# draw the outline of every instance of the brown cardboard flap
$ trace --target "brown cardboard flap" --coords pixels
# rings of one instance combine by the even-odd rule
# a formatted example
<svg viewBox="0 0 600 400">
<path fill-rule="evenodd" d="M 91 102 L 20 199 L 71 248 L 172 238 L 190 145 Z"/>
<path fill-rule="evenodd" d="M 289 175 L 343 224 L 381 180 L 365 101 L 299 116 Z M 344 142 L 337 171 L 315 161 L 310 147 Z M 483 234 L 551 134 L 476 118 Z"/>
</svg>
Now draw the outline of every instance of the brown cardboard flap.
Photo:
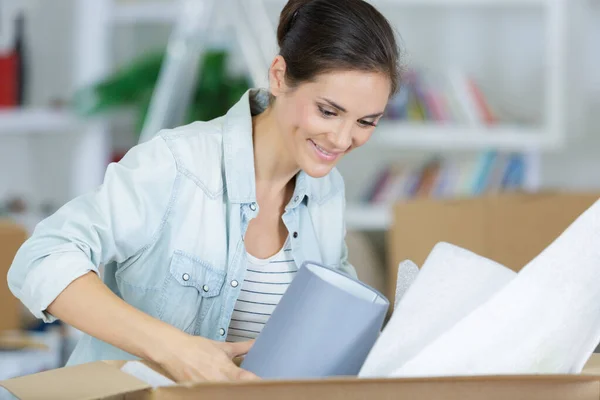
<svg viewBox="0 0 600 400">
<path fill-rule="evenodd" d="M 555 375 L 553 376 L 516 376 L 403 379 L 331 379 L 304 381 L 278 381 L 220 384 L 199 384 L 189 387 L 183 386 L 159 388 L 154 391 L 152 399 L 160 400 L 191 399 L 205 398 L 212 400 L 226 400 L 240 398 L 247 400 L 268 400 L 325 399 L 332 400 L 387 399 L 397 399 L 494 400 L 566 400 L 598 400 L 600 396 L 600 377 L 577 375 Z"/>
<path fill-rule="evenodd" d="M 593 375 L 595 375 L 600 376 L 600 354 L 596 353 L 594 353 L 587 362 L 583 369 L 582 374 Z"/>
<path fill-rule="evenodd" d="M 546 192 L 535 194 L 507 194 L 466 199 L 449 200 L 421 199 L 395 204 L 393 226 L 388 234 L 389 258 L 389 267 L 387 295 L 392 302 L 394 296 L 398 263 L 406 259 L 410 259 L 421 266 L 437 242 L 448 242 L 467 249 L 518 271 L 542 251 L 553 241 L 580 215 L 598 199 L 599 193 L 568 193 Z"/>
<path fill-rule="evenodd" d="M 92 363 L 53 370 L 0 382 L 0 386 L 4 387 L 20 399 L 29 400 L 89 400 L 102 399 L 139 390 L 147 389 L 148 385 L 129 375 L 120 371 L 119 364 L 112 364 L 104 362 L 94 362 Z"/>
<path fill-rule="evenodd" d="M 21 303 L 13 296 L 8 287 L 6 276 L 16 254 L 20 246 L 24 243 L 28 236 L 27 231 L 19 225 L 7 220 L 0 219 L 0 320 L 0 331 L 9 331 L 21 329 Z"/>
</svg>

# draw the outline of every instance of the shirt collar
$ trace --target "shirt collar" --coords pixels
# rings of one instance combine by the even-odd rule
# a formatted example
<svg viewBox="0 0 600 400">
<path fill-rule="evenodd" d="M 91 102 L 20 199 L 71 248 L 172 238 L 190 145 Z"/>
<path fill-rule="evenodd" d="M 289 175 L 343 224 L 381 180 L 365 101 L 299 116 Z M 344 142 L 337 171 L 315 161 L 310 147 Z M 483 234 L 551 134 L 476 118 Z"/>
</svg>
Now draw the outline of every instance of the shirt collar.
<svg viewBox="0 0 600 400">
<path fill-rule="evenodd" d="M 263 112 L 269 105 L 269 92 L 261 89 L 249 89 L 241 98 L 227 113 L 224 120 L 223 135 L 223 147 L 226 184 L 229 200 L 234 203 L 251 203 L 256 201 L 254 158 L 252 128 L 252 116 Z M 302 171 L 297 174 L 294 193 L 289 207 L 293 208 L 314 196 L 312 189 L 314 179 Z"/>
</svg>

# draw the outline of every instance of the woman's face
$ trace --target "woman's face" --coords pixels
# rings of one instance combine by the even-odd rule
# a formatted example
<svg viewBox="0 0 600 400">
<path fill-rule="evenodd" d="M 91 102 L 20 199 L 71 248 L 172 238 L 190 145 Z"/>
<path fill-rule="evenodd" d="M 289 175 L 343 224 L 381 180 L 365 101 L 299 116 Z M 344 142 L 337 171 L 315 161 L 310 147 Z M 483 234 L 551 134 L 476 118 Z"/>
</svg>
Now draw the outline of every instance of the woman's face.
<svg viewBox="0 0 600 400">
<path fill-rule="evenodd" d="M 312 177 L 321 177 L 327 175 L 343 156 L 368 141 L 381 117 L 388 101 L 391 88 L 389 77 L 382 73 L 355 71 L 341 71 L 322 74 L 313 81 L 300 84 L 297 88 L 291 90 L 285 86 L 284 74 L 280 74 L 281 82 L 272 68 L 271 75 L 271 93 L 276 96 L 274 112 L 278 127 L 284 136 L 284 142 L 289 154 L 293 157 L 298 167 Z"/>
</svg>

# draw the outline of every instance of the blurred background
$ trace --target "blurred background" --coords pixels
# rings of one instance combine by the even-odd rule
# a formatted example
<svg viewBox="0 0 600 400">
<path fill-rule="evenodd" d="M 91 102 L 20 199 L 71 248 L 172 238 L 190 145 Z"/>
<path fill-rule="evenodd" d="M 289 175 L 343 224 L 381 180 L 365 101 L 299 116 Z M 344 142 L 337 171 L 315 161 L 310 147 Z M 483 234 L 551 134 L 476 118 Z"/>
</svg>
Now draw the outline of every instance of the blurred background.
<svg viewBox="0 0 600 400">
<path fill-rule="evenodd" d="M 348 242 L 351 259 L 366 282 L 386 292 L 394 276 L 386 271 L 398 262 L 398 237 L 411 237 L 416 227 L 398 222 L 399 207 L 421 201 L 488 198 L 506 193 L 529 195 L 537 193 L 593 193 L 600 190 L 600 0 L 372 0 L 399 32 L 406 74 L 401 91 L 390 101 L 385 118 L 366 146 L 343 159 L 339 167 L 346 181 Z M 108 162 L 116 161 L 135 144 L 154 134 L 160 127 L 213 118 L 225 113 L 249 87 L 266 85 L 268 64 L 276 54 L 275 31 L 284 0 L 150 0 L 0 0 L 0 216 L 30 233 L 34 225 L 70 199 L 99 185 Z M 0 379 L 62 364 L 73 342 L 52 338 L 50 347 L 59 350 L 41 364 L 23 361 L 11 370 L 0 363 Z M 9 267 L 17 240 L 0 242 L 0 273 Z M 49 330 L 22 315 L 18 326 L 45 332 Z M 540 221 L 568 207 L 555 205 L 537 217 Z M 9 295 L 1 296 L 1 314 L 8 311 Z M 547 229 L 534 224 L 531 236 Z M 10 352 L 11 357 L 38 351 Z M 582 212 L 579 201 L 572 212 Z"/>
</svg>

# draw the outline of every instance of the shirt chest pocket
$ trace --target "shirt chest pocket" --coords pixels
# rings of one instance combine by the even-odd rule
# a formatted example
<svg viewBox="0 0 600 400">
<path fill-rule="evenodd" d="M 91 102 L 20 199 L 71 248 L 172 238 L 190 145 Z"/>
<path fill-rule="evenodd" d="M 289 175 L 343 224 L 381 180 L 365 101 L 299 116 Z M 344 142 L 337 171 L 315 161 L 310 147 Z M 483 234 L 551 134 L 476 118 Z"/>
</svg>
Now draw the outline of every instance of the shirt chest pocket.
<svg viewBox="0 0 600 400">
<path fill-rule="evenodd" d="M 196 323 L 204 317 L 215 302 L 217 297 L 221 292 L 225 279 L 225 271 L 215 268 L 194 256 L 181 251 L 175 251 L 165 278 L 161 292 L 161 300 L 157 305 L 157 316 L 162 320 L 186 332 L 193 334 Z"/>
</svg>

